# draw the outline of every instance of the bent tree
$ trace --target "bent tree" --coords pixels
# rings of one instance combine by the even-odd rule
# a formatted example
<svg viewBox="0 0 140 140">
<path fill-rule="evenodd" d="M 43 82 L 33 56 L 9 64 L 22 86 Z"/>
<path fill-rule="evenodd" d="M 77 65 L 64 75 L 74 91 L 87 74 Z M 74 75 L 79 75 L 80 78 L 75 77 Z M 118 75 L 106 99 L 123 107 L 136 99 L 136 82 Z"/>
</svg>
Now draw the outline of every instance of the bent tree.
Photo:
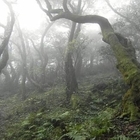
<svg viewBox="0 0 140 140">
<path fill-rule="evenodd" d="M 121 115 L 122 117 L 126 115 L 130 117 L 130 120 L 134 120 L 140 117 L 139 111 L 140 103 L 139 105 L 140 99 L 140 69 L 139 64 L 136 60 L 135 57 L 131 51 L 133 51 L 134 50 L 132 45 L 130 41 L 120 35 L 115 33 L 111 25 L 107 19 L 101 16 L 95 15 L 86 15 L 82 16 L 76 15 L 71 13 L 67 6 L 67 1 L 69 0 L 63 0 L 63 8 L 61 11 L 60 9 L 58 10 L 62 12 L 59 12 L 53 16 L 53 10 L 50 11 L 46 9 L 41 9 L 50 17 L 51 21 L 54 21 L 63 18 L 73 21 L 77 23 L 82 23 L 80 24 L 89 23 L 95 23 L 99 25 L 100 26 L 103 38 L 104 41 L 110 45 L 114 53 L 117 60 L 117 67 L 118 69 L 121 73 L 125 82 L 130 86 L 129 90 L 126 92 L 122 100 L 122 106 Z M 54 9 L 55 11 L 57 10 L 55 9 Z M 47 1 L 49 0 L 44 0 Z"/>
<path fill-rule="evenodd" d="M 15 21 L 14 12 L 12 6 L 7 0 L 3 0 L 3 1 L 7 6 L 10 12 L 10 15 L 8 19 L 6 27 L 5 25 L 0 24 L 1 27 L 4 28 L 4 37 L 0 45 L 0 58 L 1 56 L 0 63 L 0 74 L 2 70 L 6 65 L 9 58 L 8 49 L 8 45 L 13 29 L 13 28 Z"/>
</svg>

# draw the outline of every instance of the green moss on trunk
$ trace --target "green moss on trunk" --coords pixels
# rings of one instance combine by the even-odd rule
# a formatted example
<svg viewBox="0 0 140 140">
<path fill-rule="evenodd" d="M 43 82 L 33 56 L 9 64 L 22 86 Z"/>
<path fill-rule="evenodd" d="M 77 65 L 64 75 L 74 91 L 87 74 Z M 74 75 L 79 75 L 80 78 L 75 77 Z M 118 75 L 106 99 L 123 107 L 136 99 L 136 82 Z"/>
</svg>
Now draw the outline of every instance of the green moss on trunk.
<svg viewBox="0 0 140 140">
<path fill-rule="evenodd" d="M 131 42 L 127 42 L 129 41 L 125 38 L 121 36 L 118 37 L 120 38 L 115 38 L 115 36 L 111 34 L 107 39 L 112 41 L 109 41 L 112 48 L 116 56 L 118 64 L 117 65 L 118 70 L 120 71 L 122 75 L 124 80 L 130 87 L 130 88 L 125 94 L 122 101 L 122 108 L 121 117 L 126 116 L 126 115 L 130 117 L 130 120 L 136 120 L 139 116 L 139 108 L 138 103 L 140 100 L 140 73 L 139 64 L 136 59 L 136 57 L 134 51 L 133 52 L 133 53 L 129 50 L 134 50 L 133 45 L 132 47 Z"/>
<path fill-rule="evenodd" d="M 132 121 L 136 120 L 139 116 L 139 108 L 136 106 L 135 101 L 136 94 L 135 93 L 133 90 L 129 89 L 125 94 L 122 101 L 122 108 L 123 108 L 121 116 L 122 117 L 127 116 L 125 115 L 129 116 L 131 121 Z"/>
</svg>

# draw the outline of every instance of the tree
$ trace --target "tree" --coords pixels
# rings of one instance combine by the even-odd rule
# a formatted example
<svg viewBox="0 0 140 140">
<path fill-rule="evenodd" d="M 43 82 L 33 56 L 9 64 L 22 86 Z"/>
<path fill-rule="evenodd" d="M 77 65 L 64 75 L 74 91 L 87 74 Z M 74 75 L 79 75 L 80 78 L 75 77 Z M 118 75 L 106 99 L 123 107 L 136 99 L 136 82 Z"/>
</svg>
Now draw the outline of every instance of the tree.
<svg viewBox="0 0 140 140">
<path fill-rule="evenodd" d="M 17 28 L 20 41 L 21 45 L 18 45 L 20 46 L 18 47 L 21 57 L 22 62 L 21 60 L 22 72 L 22 78 L 21 85 L 22 99 L 25 100 L 26 98 L 26 86 L 25 82 L 26 84 L 27 75 L 26 71 L 27 65 L 27 56 L 26 45 L 24 39 L 23 34 L 19 25 L 18 26 Z M 21 46 L 21 48 L 19 47 Z"/>
<path fill-rule="evenodd" d="M 75 73 L 75 69 L 74 69 L 72 57 L 74 44 L 73 42 L 77 37 L 79 33 L 79 28 L 79 27 L 76 22 L 72 22 L 71 30 L 70 33 L 68 42 L 67 53 L 66 51 L 65 65 L 66 81 L 66 89 L 67 101 L 69 102 L 71 98 L 71 95 L 77 91 L 78 87 L 78 85 Z M 78 5 L 76 9 L 76 12 L 75 9 L 70 3 L 70 5 L 73 11 L 73 13 L 78 14 L 82 11 L 80 11 L 81 7 L 81 0 L 78 0 Z M 78 30 L 76 30 L 76 25 L 78 28 L 77 28 Z"/>
<path fill-rule="evenodd" d="M 56 15 L 52 16 L 51 11 L 50 13 L 47 9 L 46 11 L 43 10 L 47 15 L 50 14 L 51 21 L 54 21 L 63 18 L 74 21 L 75 22 L 83 24 L 86 23 L 95 23 L 99 25 L 100 26 L 103 38 L 104 41 L 110 45 L 114 53 L 117 60 L 117 67 L 123 76 L 124 81 L 130 86 L 129 90 L 126 92 L 122 100 L 122 106 L 121 115 L 122 117 L 126 115 L 130 116 L 130 120 L 135 120 L 138 116 L 139 118 L 139 111 L 140 91 L 140 70 L 139 65 L 135 59 L 134 56 L 131 56 L 131 52 L 130 52 L 133 48 L 131 42 L 127 39 L 120 35 L 120 36 L 115 33 L 111 25 L 107 19 L 103 17 L 96 15 L 87 15 L 81 16 L 73 14 L 70 12 L 67 6 L 67 1 L 69 0 L 63 0 L 63 13 L 62 11 Z"/>
<path fill-rule="evenodd" d="M 40 78 L 40 82 L 39 83 L 35 82 L 35 81 L 28 73 L 28 78 L 31 82 L 31 83 L 37 87 L 38 87 L 39 91 L 43 92 L 41 91 L 43 91 L 46 84 L 47 84 L 46 81 L 46 67 L 48 63 L 48 56 L 47 52 L 45 48 L 44 39 L 47 33 L 53 24 L 53 23 L 54 22 L 50 23 L 49 24 L 44 31 L 41 37 L 41 42 L 40 40 L 39 48 L 37 48 L 33 40 L 31 38 L 30 40 L 33 46 L 39 57 L 40 63 L 40 76 L 41 74 Z M 33 67 L 32 70 L 30 71 L 33 71 Z"/>
<path fill-rule="evenodd" d="M 1 44 L 0 45 L 0 54 L 1 58 L 0 63 L 0 74 L 2 70 L 6 65 L 9 58 L 8 49 L 8 45 L 12 32 L 15 20 L 14 13 L 11 3 L 10 4 L 7 0 L 3 0 L 3 1 L 7 6 L 9 9 L 10 13 L 10 17 L 8 18 L 7 25 L 5 26 L 1 24 L 0 26 L 4 28 L 4 38 Z"/>
<path fill-rule="evenodd" d="M 65 64 L 65 72 L 66 88 L 66 96 L 67 102 L 70 102 L 71 96 L 71 95 L 77 91 L 78 87 L 77 78 L 76 80 L 75 70 L 73 64 L 72 54 L 73 54 L 74 43 L 73 43 L 76 38 L 77 38 L 79 31 L 80 28 L 78 27 L 76 22 L 72 22 L 71 29 L 68 41 L 67 50 L 66 48 Z M 73 13 L 78 14 L 81 12 L 81 0 L 78 0 L 78 4 L 76 9 L 70 2 L 69 5 L 71 8 Z M 55 10 L 52 10 L 52 6 L 50 4 L 48 0 L 45 1 L 50 12 L 51 10 L 53 13 L 60 12 L 58 8 L 57 12 L 55 8 Z M 43 9 L 43 8 L 40 2 L 37 0 L 37 1 L 42 9 Z M 49 18 L 51 16 L 49 12 L 48 13 Z M 79 28 L 76 28 L 77 27 Z M 76 30 L 77 29 L 79 30 Z"/>
<path fill-rule="evenodd" d="M 105 0 L 109 7 L 117 14 L 121 17 L 123 18 L 129 23 L 137 30 L 140 32 L 140 29 L 139 24 L 136 23 L 133 18 L 130 18 L 133 16 L 129 17 L 128 17 L 124 15 L 119 12 L 114 8 L 113 7 L 110 3 L 109 0 Z M 133 2 L 135 3 L 134 6 L 136 4 L 138 6 L 140 2 L 136 0 Z M 135 14 L 137 15 L 136 8 L 135 10 Z M 132 11 L 133 11 L 133 10 L 132 9 Z"/>
</svg>

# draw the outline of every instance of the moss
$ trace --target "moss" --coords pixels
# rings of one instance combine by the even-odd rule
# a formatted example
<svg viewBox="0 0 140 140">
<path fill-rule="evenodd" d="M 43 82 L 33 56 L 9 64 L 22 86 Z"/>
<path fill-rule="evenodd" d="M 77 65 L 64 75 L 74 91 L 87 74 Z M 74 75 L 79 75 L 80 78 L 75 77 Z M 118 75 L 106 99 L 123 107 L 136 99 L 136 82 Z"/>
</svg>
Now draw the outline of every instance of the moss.
<svg viewBox="0 0 140 140">
<path fill-rule="evenodd" d="M 117 45 L 114 47 L 118 47 L 118 49 L 119 50 L 114 49 L 117 56 L 118 63 L 117 67 L 122 74 L 125 81 L 130 87 L 130 88 L 124 96 L 122 103 L 122 113 L 121 117 L 127 115 L 130 117 L 130 120 L 135 120 L 138 116 L 139 115 L 138 113 L 139 109 L 135 103 L 135 101 L 140 95 L 139 96 L 140 90 L 140 75 L 139 77 L 140 73 L 139 67 L 137 63 L 133 62 L 133 60 L 131 56 L 129 56 L 129 52 L 122 46 L 118 44 L 118 46 Z"/>
<path fill-rule="evenodd" d="M 79 104 L 80 100 L 77 94 L 72 94 L 71 99 L 72 110 L 73 109 L 77 109 Z"/>
<path fill-rule="evenodd" d="M 138 108 L 134 103 L 134 96 L 135 96 L 133 91 L 130 89 L 129 89 L 125 95 L 123 99 L 123 107 L 122 105 L 123 108 L 121 117 L 123 117 L 129 115 L 130 116 L 130 120 L 133 121 L 137 119 L 139 112 L 138 114 L 139 109 Z"/>
<path fill-rule="evenodd" d="M 130 85 L 131 83 L 132 85 L 132 83 L 135 78 L 135 76 L 136 78 L 138 74 L 139 76 L 140 72 L 137 66 L 132 63 L 131 60 L 124 58 L 123 61 L 122 59 L 120 63 L 119 61 L 119 64 L 117 66 L 120 71 L 122 74 L 126 83 Z"/>
</svg>

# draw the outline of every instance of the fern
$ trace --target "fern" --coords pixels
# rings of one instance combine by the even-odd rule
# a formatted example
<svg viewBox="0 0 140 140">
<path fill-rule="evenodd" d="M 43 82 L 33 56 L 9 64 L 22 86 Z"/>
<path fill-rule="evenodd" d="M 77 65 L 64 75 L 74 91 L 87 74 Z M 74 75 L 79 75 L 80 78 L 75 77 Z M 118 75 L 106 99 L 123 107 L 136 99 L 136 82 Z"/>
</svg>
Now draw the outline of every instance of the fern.
<svg viewBox="0 0 140 140">
<path fill-rule="evenodd" d="M 65 134 L 58 139 L 60 140 L 65 137 L 67 137 L 73 140 L 86 140 L 88 138 L 79 134 L 75 131 L 71 131 L 73 132 L 70 132 L 66 134 Z"/>
<path fill-rule="evenodd" d="M 127 137 L 124 135 L 119 135 L 117 136 L 116 136 L 110 139 L 111 140 L 139 140 L 136 138 L 131 138 Z"/>
</svg>

